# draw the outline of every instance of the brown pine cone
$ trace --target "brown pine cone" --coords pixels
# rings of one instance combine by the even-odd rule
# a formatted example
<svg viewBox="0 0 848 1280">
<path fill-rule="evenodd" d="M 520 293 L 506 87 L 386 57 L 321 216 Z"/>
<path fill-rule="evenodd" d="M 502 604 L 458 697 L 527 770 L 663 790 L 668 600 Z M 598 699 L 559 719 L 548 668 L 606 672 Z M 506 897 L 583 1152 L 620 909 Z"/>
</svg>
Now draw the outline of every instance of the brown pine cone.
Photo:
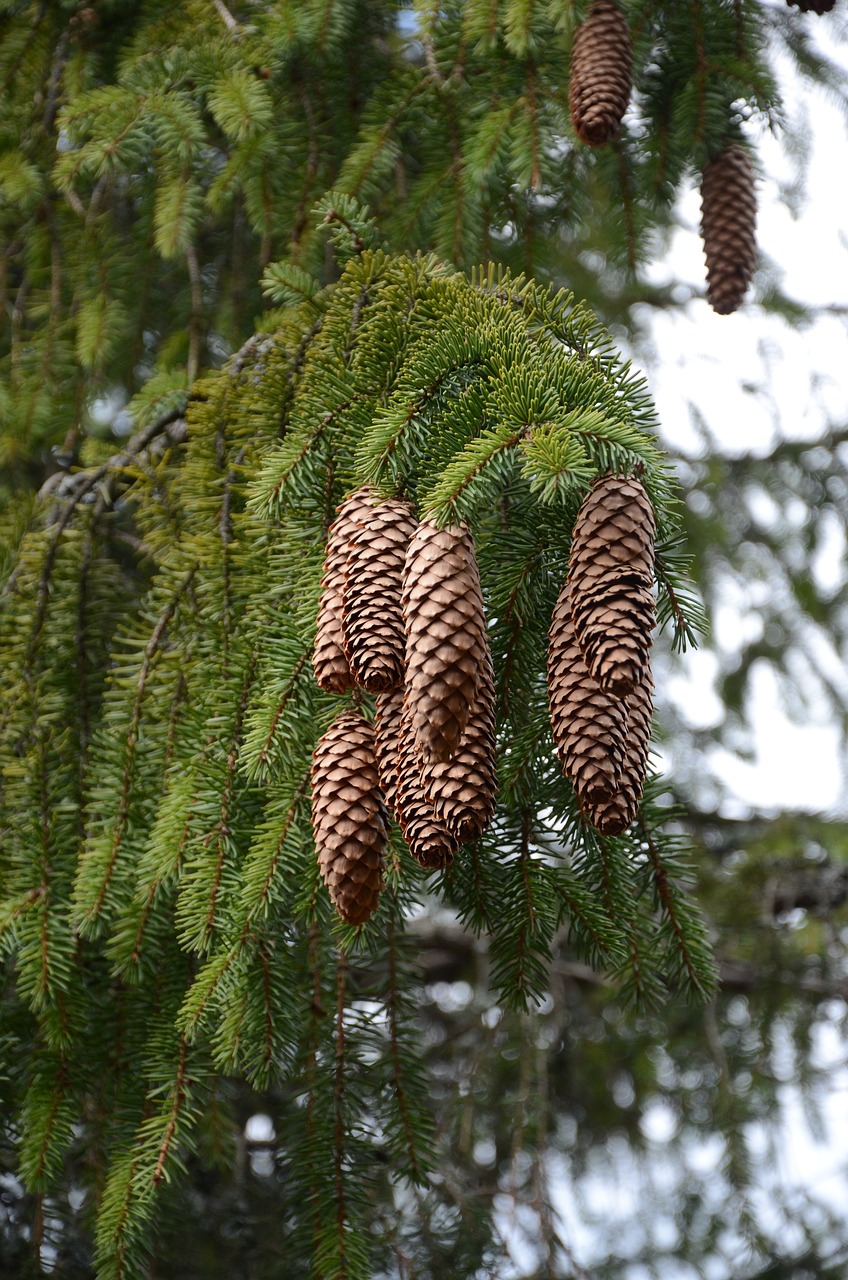
<svg viewBox="0 0 848 1280">
<path fill-rule="evenodd" d="M 601 689 L 588 670 L 571 621 L 569 589 L 566 583 L 559 594 L 550 626 L 547 668 L 551 723 L 556 750 L 581 806 L 596 805 L 611 798 L 618 790 L 626 754 L 626 710 L 621 700 Z"/>
<path fill-rule="evenodd" d="M 421 765 L 421 775 L 427 799 L 432 803 L 435 816 L 463 843 L 478 838 L 490 823 L 496 808 L 495 686 L 492 659 L 487 645 L 480 682 L 466 727 L 458 749 L 450 761 Z"/>
<path fill-rule="evenodd" d="M 617 135 L 629 101 L 632 84 L 631 69 L 631 43 L 627 20 L 619 8 L 610 0 L 596 0 L 575 36 L 572 52 L 569 97 L 572 121 L 578 137 L 589 146 L 601 146 Z"/>
<path fill-rule="evenodd" d="M 420 766 L 411 721 L 411 711 L 407 701 L 401 718 L 400 743 L 398 762 L 398 775 L 395 802 L 402 831 L 413 857 L 426 869 L 440 869 L 450 865 L 459 841 L 436 816 L 432 805 L 426 797 L 421 778 Z"/>
<path fill-rule="evenodd" d="M 642 678 L 648 667 L 656 609 L 652 592 L 655 526 L 653 509 L 640 480 L 607 475 L 598 480 L 582 504 L 574 527 L 568 577 L 571 618 L 590 673 L 602 689 L 624 697 Z"/>
<path fill-rule="evenodd" d="M 345 500 L 337 509 L 337 515 L 329 530 L 322 577 L 315 645 L 313 656 L 313 666 L 318 686 L 329 692 L 340 694 L 349 689 L 353 681 L 344 649 L 343 624 L 343 603 L 346 567 L 351 543 L 360 523 L 368 513 L 373 491 L 370 487 L 362 487 Z"/>
<path fill-rule="evenodd" d="M 405 642 L 401 602 L 402 578 L 406 549 L 417 527 L 412 505 L 403 499 L 390 499 L 370 505 L 363 522 L 352 538 L 345 579 L 343 610 L 344 649 L 355 681 L 371 693 L 380 693 L 403 682 Z"/>
<path fill-rule="evenodd" d="M 401 719 L 404 701 L 404 689 L 402 684 L 377 696 L 375 722 L 376 744 L 375 752 L 381 787 L 388 807 L 400 821 L 397 805 L 397 791 L 401 734 Z"/>
<path fill-rule="evenodd" d="M 799 8 L 804 13 L 813 12 L 819 16 L 832 11 L 835 4 L 835 0 L 787 0 L 788 4 Z"/>
<path fill-rule="evenodd" d="M 756 261 L 756 202 L 754 172 L 745 150 L 740 146 L 733 145 L 728 147 L 708 162 L 703 171 L 701 187 L 702 205 L 701 231 L 707 268 L 707 296 L 712 307 L 718 314 L 729 314 L 736 310 L 744 299 L 752 277 Z"/>
<path fill-rule="evenodd" d="M 425 763 L 449 760 L 456 751 L 467 723 L 481 673 L 486 649 L 486 626 L 478 571 L 472 538 L 465 523 L 440 529 L 427 519 L 419 525 L 407 551 L 404 574 L 403 611 L 406 634 L 406 695 L 415 741 Z"/>
<path fill-rule="evenodd" d="M 373 726 L 357 711 L 345 710 L 336 718 L 317 744 L 312 760 L 312 822 L 320 872 L 338 913 L 351 925 L 361 925 L 375 913 L 382 887 L 382 867 L 387 831 L 384 801 L 380 788 L 374 750 L 375 738 Z"/>
<path fill-rule="evenodd" d="M 637 815 L 643 792 L 649 752 L 653 709 L 652 702 L 652 682 L 649 677 L 636 686 L 626 700 L 627 727 L 626 734 L 626 748 L 616 793 L 607 800 L 587 805 L 584 811 L 591 822 L 604 835 L 619 835 L 629 827 Z"/>
</svg>

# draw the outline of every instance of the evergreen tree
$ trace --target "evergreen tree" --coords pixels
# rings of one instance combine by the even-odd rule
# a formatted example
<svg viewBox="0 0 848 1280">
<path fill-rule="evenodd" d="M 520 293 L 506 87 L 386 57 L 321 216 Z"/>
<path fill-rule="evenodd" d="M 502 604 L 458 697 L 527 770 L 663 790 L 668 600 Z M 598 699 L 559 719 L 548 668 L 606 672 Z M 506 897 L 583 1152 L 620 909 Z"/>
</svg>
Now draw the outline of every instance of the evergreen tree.
<svg viewBox="0 0 848 1280">
<path fill-rule="evenodd" d="M 821 81 L 839 82 L 807 35 L 814 18 L 745 0 L 669 5 L 469 0 L 448 6 L 358 2 L 26 4 L 3 5 L 0 206 L 3 245 L 2 434 L 5 467 L 4 546 L 0 937 L 7 961 L 3 1006 L 5 1157 L 20 1174 L 21 1222 L 0 1239 L 14 1268 L 104 1277 L 188 1274 L 171 1252 L 190 1215 L 220 1218 L 220 1235 L 190 1232 L 197 1275 L 471 1276 L 503 1265 L 503 1196 L 510 1196 L 538 1274 L 581 1274 L 556 1223 L 554 1163 L 562 1114 L 594 1117 L 569 1147 L 575 1195 L 590 1142 L 624 1125 L 637 1152 L 639 1109 L 698 1067 L 702 1095 L 717 1068 L 728 1185 L 744 1190 L 752 1176 L 734 1126 L 756 1112 L 735 1077 L 763 1063 L 779 1025 L 807 1035 L 816 1009 L 800 1015 L 791 983 L 823 999 L 838 992 L 835 920 L 774 951 L 774 1002 L 749 1037 L 727 1037 L 723 1011 L 754 982 L 764 880 L 774 919 L 812 899 L 756 826 L 745 832 L 746 871 L 727 889 L 719 868 L 736 847 L 724 824 L 699 816 L 679 780 L 650 776 L 636 820 L 611 835 L 553 749 L 546 678 L 547 635 L 585 498 L 602 476 L 636 477 L 657 527 L 655 578 L 661 662 L 703 630 L 683 555 L 687 532 L 704 593 L 737 555 L 738 531 L 710 512 L 708 541 L 680 500 L 647 391 L 594 316 L 621 321 L 633 301 L 670 302 L 639 277 L 692 173 L 713 173 L 704 224 L 713 305 L 739 304 L 753 267 L 750 120 L 779 121 L 778 47 Z M 441 531 L 465 522 L 476 549 L 492 659 L 498 802 L 492 827 L 428 870 L 402 805 L 401 827 L 372 813 L 366 898 L 350 889 L 350 834 L 332 849 L 325 836 L 347 817 L 320 752 L 346 724 L 358 726 L 349 774 L 365 795 L 378 690 L 316 681 L 312 661 L 328 538 L 340 504 L 363 485 Z M 246 1177 L 243 1124 L 260 1097 L 274 1119 L 273 1177 Z M 814 498 L 822 465 L 789 448 L 773 463 L 785 494 Z M 718 1257 L 714 1217 L 683 1203 L 680 1257 Z M 620 62 L 603 98 L 604 139 L 587 127 L 603 40 Z M 723 986 L 717 996 L 707 928 L 688 890 L 696 848 L 702 892 L 712 905 Z M 743 1197 L 736 1228 L 765 1266 L 778 1250 Z M 798 1253 L 824 1258 L 832 1225 L 810 1215 Z M 785 618 L 817 619 L 798 564 Z M 591 1047 L 609 1035 L 627 1064 L 607 1082 Z M 716 458 L 728 478 L 717 500 L 729 505 L 752 472 Z M 829 917 L 845 899 L 839 875 L 811 901 Z M 694 1097 L 681 1104 L 688 1132 L 716 1118 Z M 463 977 L 470 996 L 455 1009 L 434 983 Z M 440 976 L 438 910 L 450 912 L 449 961 Z M 586 647 L 591 680 L 604 681 L 610 655 Z M 665 1059 L 656 1056 L 671 999 L 677 1026 Z M 837 860 L 831 831 L 802 834 Z M 617 1245 L 594 1273 L 615 1275 Z M 772 554 L 793 565 L 776 533 Z"/>
</svg>

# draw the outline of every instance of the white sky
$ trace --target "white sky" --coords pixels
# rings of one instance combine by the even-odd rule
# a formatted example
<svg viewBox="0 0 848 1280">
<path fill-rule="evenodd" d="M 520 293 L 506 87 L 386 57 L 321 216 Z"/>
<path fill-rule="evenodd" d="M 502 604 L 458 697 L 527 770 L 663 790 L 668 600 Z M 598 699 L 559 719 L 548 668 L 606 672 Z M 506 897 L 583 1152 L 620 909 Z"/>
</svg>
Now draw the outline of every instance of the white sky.
<svg viewBox="0 0 848 1280">
<path fill-rule="evenodd" d="M 652 317 L 653 359 L 648 373 L 667 442 L 685 454 L 700 456 L 705 444 L 692 424 L 689 403 L 697 405 L 722 451 L 768 455 L 778 436 L 811 440 L 823 435 L 829 421 L 848 421 L 848 335 L 845 317 L 827 315 L 802 332 L 794 331 L 750 302 L 732 316 L 718 316 L 700 298 L 676 314 L 660 312 Z M 763 257 L 759 281 L 776 265 L 781 269 L 783 291 L 803 302 L 848 309 L 848 130 L 843 113 L 826 97 L 798 85 L 786 107 L 794 120 L 805 121 L 811 141 L 806 200 L 798 217 L 781 197 L 781 185 L 790 182 L 794 166 L 780 143 L 757 124 L 751 130 L 766 174 L 758 188 L 758 240 Z M 848 796 L 839 732 L 825 707 L 812 711 L 804 724 L 793 723 L 780 707 L 777 683 L 767 670 L 756 671 L 748 711 L 754 734 L 754 759 L 744 759 L 724 748 L 715 748 L 704 761 L 709 772 L 746 806 L 847 812 Z M 718 668 L 711 654 L 688 654 L 683 671 L 672 679 L 668 693 L 684 722 L 696 727 L 716 724 L 722 713 L 713 682 Z M 678 278 L 703 290 L 704 264 L 699 233 L 700 197 L 693 186 L 680 205 L 681 224 L 665 261 L 654 265 L 651 275 L 658 283 Z M 835 536 L 815 567 L 831 582 L 845 574 L 842 535 Z M 722 645 L 731 648 L 746 624 L 742 610 L 730 607 L 720 617 Z M 829 30 L 848 34 L 848 18 L 833 13 L 815 29 L 824 44 Z M 828 41 L 828 53 L 848 67 L 848 44 Z M 781 409 L 777 422 L 769 401 L 749 389 L 764 383 Z M 817 375 L 815 394 L 811 393 L 811 375 Z M 732 796 L 725 808 L 734 811 Z"/>
</svg>

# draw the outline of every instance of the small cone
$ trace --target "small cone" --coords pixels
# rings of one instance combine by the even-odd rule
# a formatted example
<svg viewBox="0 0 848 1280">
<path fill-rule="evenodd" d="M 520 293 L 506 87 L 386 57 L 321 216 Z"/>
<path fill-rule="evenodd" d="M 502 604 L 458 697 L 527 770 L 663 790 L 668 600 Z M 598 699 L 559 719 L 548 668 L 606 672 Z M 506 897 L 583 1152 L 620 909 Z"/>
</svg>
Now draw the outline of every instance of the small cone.
<svg viewBox="0 0 848 1280">
<path fill-rule="evenodd" d="M 652 683 L 649 679 L 636 686 L 626 701 L 627 718 L 626 749 L 616 793 L 607 800 L 586 806 L 586 816 L 603 835 L 618 835 L 627 829 L 636 818 L 643 793 L 649 751 L 652 716 Z"/>
<path fill-rule="evenodd" d="M 403 611 L 406 634 L 406 695 L 415 741 L 425 763 L 446 761 L 456 752 L 469 717 L 486 652 L 486 625 L 479 577 L 472 539 L 465 523 L 440 529 L 429 519 L 419 525 L 407 551 L 404 574 Z"/>
<path fill-rule="evenodd" d="M 835 0 L 787 0 L 788 5 L 798 7 L 803 13 L 813 12 L 819 16 L 832 11 L 835 4 Z"/>
<path fill-rule="evenodd" d="M 337 717 L 316 745 L 312 765 L 312 821 L 320 872 L 338 913 L 351 925 L 362 925 L 377 909 L 382 883 L 382 865 L 387 830 L 383 797 L 380 788 L 374 749 L 374 729 L 359 712 L 346 710 Z"/>
<path fill-rule="evenodd" d="M 344 649 L 355 681 L 371 693 L 380 693 L 392 688 L 403 681 L 405 642 L 401 602 L 402 578 L 406 549 L 417 527 L 411 503 L 400 499 L 390 499 L 370 506 L 361 526 L 352 538 L 347 564 L 343 605 Z"/>
<path fill-rule="evenodd" d="M 572 121 L 578 137 L 590 146 L 601 146 L 617 135 L 629 101 L 632 83 L 631 70 L 632 57 L 629 29 L 625 16 L 612 0 L 596 0 L 575 36 L 572 53 L 569 98 Z"/>
<path fill-rule="evenodd" d="M 568 575 L 569 605 L 575 632 L 591 676 L 603 690 L 623 697 L 642 679 L 648 668 L 655 614 L 654 598 L 652 593 L 654 552 L 655 518 L 651 504 L 639 479 L 604 475 L 596 484 L 581 506 L 574 528 Z"/>
<path fill-rule="evenodd" d="M 352 685 L 352 677 L 344 650 L 343 625 L 343 602 L 346 567 L 352 541 L 361 521 L 367 516 L 373 491 L 365 486 L 346 499 L 337 509 L 337 516 L 329 530 L 321 586 L 313 664 L 316 680 L 319 686 L 326 691 L 339 694 L 345 692 Z"/>
<path fill-rule="evenodd" d="M 746 152 L 739 146 L 729 146 L 708 162 L 703 171 L 701 187 L 702 205 L 701 231 L 707 268 L 707 296 L 712 307 L 718 314 L 731 314 L 742 303 L 752 277 L 756 261 L 756 202 L 754 173 Z"/>
<path fill-rule="evenodd" d="M 495 685 L 491 655 L 487 646 L 482 673 L 473 705 L 459 748 L 450 761 L 421 766 L 421 774 L 426 797 L 432 804 L 435 815 L 461 843 L 478 838 L 490 823 L 496 808 Z"/>
<path fill-rule="evenodd" d="M 413 856 L 424 869 L 440 869 L 450 865 L 459 841 L 436 816 L 432 804 L 427 800 L 422 782 L 411 721 L 411 712 L 407 702 L 401 718 L 398 776 L 395 798 L 401 829 Z"/>
<path fill-rule="evenodd" d="M 601 689 L 588 670 L 571 621 L 568 584 L 561 591 L 555 607 L 550 628 L 547 670 L 551 724 L 556 750 L 582 808 L 610 800 L 618 791 L 626 754 L 626 709 L 620 700 Z"/>
<path fill-rule="evenodd" d="M 397 805 L 397 792 L 401 735 L 401 718 L 403 710 L 404 696 L 403 685 L 377 696 L 375 722 L 376 744 L 375 751 L 380 783 L 387 805 L 400 821 Z"/>
</svg>

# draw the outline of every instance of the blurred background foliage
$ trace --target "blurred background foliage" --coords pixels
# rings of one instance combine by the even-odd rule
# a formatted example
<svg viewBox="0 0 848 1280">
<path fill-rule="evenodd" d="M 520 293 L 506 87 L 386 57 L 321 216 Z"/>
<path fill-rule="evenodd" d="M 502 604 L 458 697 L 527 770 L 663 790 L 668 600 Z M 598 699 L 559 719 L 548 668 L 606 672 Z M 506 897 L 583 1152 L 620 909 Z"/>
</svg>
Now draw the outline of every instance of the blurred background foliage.
<svg viewBox="0 0 848 1280">
<path fill-rule="evenodd" d="M 651 270 L 679 234 L 680 200 L 708 156 L 730 139 L 776 133 L 793 169 L 781 196 L 801 207 L 808 127 L 785 104 L 804 84 L 846 109 L 845 13 L 814 18 L 773 0 L 628 1 L 637 91 L 620 140 L 596 155 L 574 141 L 566 107 L 570 41 L 588 6 L 568 0 L 472 0 L 408 5 L 372 0 L 96 0 L 0 0 L 0 490 L 3 554 L 8 558 L 41 485 L 113 454 L 125 438 L 165 414 L 179 418 L 196 375 L 220 364 L 311 278 L 332 279 L 337 266 L 312 209 L 329 188 L 367 203 L 390 249 L 430 249 L 462 269 L 487 258 L 575 290 L 640 360 L 663 360 L 651 346 L 653 316 L 703 307 L 689 284 Z M 729 612 L 740 625 L 706 638 L 722 713 L 703 728 L 662 693 L 688 659 L 668 657 L 660 678 L 660 744 L 698 866 L 698 894 L 709 915 L 723 984 L 709 1007 L 635 1014 L 560 942 L 546 1000 L 536 1014 L 514 1014 L 492 1004 L 486 950 L 435 902 L 410 924 L 410 980 L 435 1115 L 438 1175 L 418 1194 L 394 1185 L 386 1167 L 382 1202 L 373 1206 L 378 1271 L 387 1277 L 835 1277 L 846 1273 L 848 1174 L 828 1129 L 833 1081 L 845 1087 L 848 912 L 848 833 L 844 813 L 758 811 L 705 776 L 704 759 L 717 744 L 738 755 L 752 752 L 751 677 L 766 664 L 797 722 L 823 710 L 846 740 L 846 422 L 823 420 L 819 439 L 798 441 L 774 404 L 778 438 L 770 451 L 727 450 L 695 405 L 702 448 L 676 452 L 696 581 L 714 621 Z M 299 1277 L 285 1243 L 299 1208 L 289 1200 L 287 1169 L 298 1153 L 287 1127 L 293 1101 L 279 1089 L 259 1096 L 233 1080 L 210 1106 L 203 1154 L 169 1204 L 150 1276 Z M 0 1272 L 89 1277 L 91 1151 L 75 1145 L 53 1195 L 29 1196 L 15 1174 L 15 1132 L 0 1137 Z M 778 264 L 763 262 L 744 324 L 777 317 L 784 332 L 816 326 L 817 306 L 783 292 Z M 786 1135 L 799 1114 L 837 1181 L 820 1197 L 809 1171 L 785 1166 Z M 19 1086 L 14 1049 L 26 1018 L 6 984 L 0 1101 L 9 1115 Z M 368 971 L 355 976 L 367 1009 Z"/>
</svg>

